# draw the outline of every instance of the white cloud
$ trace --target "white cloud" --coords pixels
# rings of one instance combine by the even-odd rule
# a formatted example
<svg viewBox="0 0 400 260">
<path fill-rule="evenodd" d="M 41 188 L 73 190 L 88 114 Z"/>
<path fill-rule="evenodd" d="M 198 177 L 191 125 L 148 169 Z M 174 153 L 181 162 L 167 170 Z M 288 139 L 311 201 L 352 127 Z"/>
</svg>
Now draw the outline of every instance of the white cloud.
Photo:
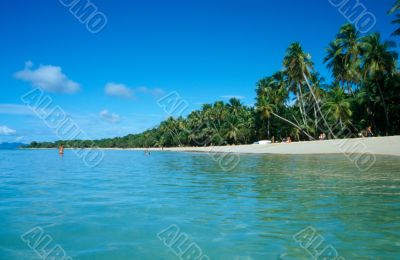
<svg viewBox="0 0 400 260">
<path fill-rule="evenodd" d="M 11 135 L 16 134 L 16 130 L 14 130 L 6 126 L 0 126 L 0 135 Z"/>
<path fill-rule="evenodd" d="M 120 97 L 127 98 L 132 98 L 133 96 L 133 90 L 129 88 L 123 84 L 112 83 L 108 83 L 105 87 L 105 93 L 110 96 Z"/>
<path fill-rule="evenodd" d="M 41 65 L 36 69 L 32 69 L 33 65 L 31 61 L 26 61 L 24 69 L 15 73 L 14 76 L 16 79 L 26 81 L 31 83 L 35 87 L 40 87 L 45 91 L 57 93 L 67 93 L 69 94 L 74 93 L 80 90 L 80 85 L 77 83 L 69 79 L 66 75 L 62 73 L 62 69 L 58 66 L 48 65 Z"/>
<path fill-rule="evenodd" d="M 164 94 L 165 96 L 165 91 L 159 88 L 154 88 L 154 89 L 146 87 L 129 88 L 129 87 L 123 84 L 113 83 L 107 83 L 105 87 L 105 93 L 110 96 L 126 98 L 133 98 L 136 93 L 141 94 L 145 94 L 153 96 L 154 98 L 158 98 L 163 96 Z"/>
<path fill-rule="evenodd" d="M 145 87 L 139 87 L 134 90 L 134 91 L 140 93 L 148 94 L 156 98 L 163 97 L 161 96 L 165 95 L 165 91 L 159 88 L 155 88 L 153 89 Z"/>
<path fill-rule="evenodd" d="M 20 142 L 26 137 L 24 136 L 19 136 L 15 138 L 15 142 Z"/>
<path fill-rule="evenodd" d="M 236 95 L 224 95 L 226 96 L 222 96 L 221 98 L 226 99 L 230 99 L 235 98 L 241 100 L 246 98 L 244 96 Z"/>
<path fill-rule="evenodd" d="M 107 121 L 112 123 L 116 123 L 120 122 L 120 116 L 118 114 L 112 113 L 111 113 L 107 110 L 102 110 L 99 114 L 101 118 Z"/>
</svg>

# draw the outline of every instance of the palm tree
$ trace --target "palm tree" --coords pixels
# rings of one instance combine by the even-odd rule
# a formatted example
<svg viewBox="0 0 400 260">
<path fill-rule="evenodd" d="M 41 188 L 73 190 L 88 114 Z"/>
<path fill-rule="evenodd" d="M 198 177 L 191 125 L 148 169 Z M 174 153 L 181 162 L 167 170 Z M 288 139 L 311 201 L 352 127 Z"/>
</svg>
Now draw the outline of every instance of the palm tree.
<svg viewBox="0 0 400 260">
<path fill-rule="evenodd" d="M 349 93 L 353 94 L 353 89 L 354 85 L 358 83 L 360 79 L 359 71 L 360 63 L 359 54 L 360 56 L 360 35 L 355 26 L 351 24 L 346 24 L 340 28 L 335 40 L 331 43 L 327 50 L 327 55 L 324 60 L 328 67 L 332 72 L 336 82 L 340 82 L 343 88 L 346 88 Z"/>
<path fill-rule="evenodd" d="M 328 110 L 330 115 L 332 115 L 334 120 L 339 123 L 342 128 L 347 124 L 350 123 L 350 119 L 352 114 L 352 112 L 350 108 L 350 104 L 349 99 L 343 89 L 338 85 L 337 85 L 328 92 L 327 99 L 325 104 L 325 108 Z"/>
<path fill-rule="evenodd" d="M 389 12 L 389 13 L 393 13 L 399 10 L 400 10 L 400 0 L 396 0 L 396 1 L 392 8 Z"/>
<path fill-rule="evenodd" d="M 373 82 L 379 93 L 384 111 L 386 124 L 386 135 L 388 135 L 388 131 L 390 126 L 389 113 L 385 99 L 385 94 L 384 83 L 385 77 L 391 76 L 395 73 L 396 69 L 396 61 L 398 57 L 397 53 L 391 50 L 397 45 L 392 41 L 386 41 L 382 42 L 381 37 L 379 33 L 374 33 L 363 38 L 361 46 L 362 48 L 362 56 L 363 60 L 362 71 L 364 80 Z"/>
<path fill-rule="evenodd" d="M 284 72 L 282 71 L 278 71 L 280 72 L 277 72 L 272 75 L 273 83 L 271 86 L 274 90 L 274 98 L 273 96 L 274 101 L 273 101 L 276 106 L 277 110 L 279 110 L 279 106 L 280 107 L 284 106 L 286 101 L 289 97 L 288 96 L 288 88 L 287 90 L 288 83 L 287 78 Z"/>
<path fill-rule="evenodd" d="M 398 24 L 400 27 L 400 14 L 396 14 L 395 16 L 397 17 L 391 22 L 394 24 Z M 392 34 L 392 36 L 399 36 L 400 34 L 400 28 L 396 29 Z"/>
<path fill-rule="evenodd" d="M 306 101 L 312 108 L 314 119 L 314 128 L 313 130 L 316 134 L 318 131 L 320 119 L 319 121 L 319 115 L 321 115 L 320 107 L 320 103 L 323 101 L 325 94 L 324 90 L 321 88 L 324 86 L 323 81 L 324 83 L 324 78 L 319 75 L 319 73 L 315 72 L 310 75 L 312 76 L 309 78 L 310 83 L 306 78 L 306 83 L 309 87 L 311 95 L 307 95 Z"/>
<path fill-rule="evenodd" d="M 240 131 L 237 125 L 230 123 L 229 122 L 227 132 L 225 136 L 228 140 L 232 141 L 232 143 L 236 144 L 238 140 Z"/>
<path fill-rule="evenodd" d="M 330 43 L 329 47 L 326 50 L 327 54 L 325 58 L 324 59 L 324 63 L 327 63 L 327 66 L 330 71 L 332 71 L 333 76 L 336 82 L 338 82 L 342 84 L 342 86 L 346 79 L 345 66 L 344 64 L 345 56 L 342 52 L 342 49 L 337 41 L 333 41 L 335 42 Z"/>
<path fill-rule="evenodd" d="M 302 127 L 295 123 L 274 112 L 281 103 L 273 103 L 282 100 L 286 99 L 282 97 L 273 97 L 277 94 L 276 90 L 276 86 L 274 81 L 274 77 L 269 77 L 259 81 L 258 83 L 256 103 L 256 110 L 261 118 L 268 121 L 267 129 L 268 133 L 268 139 L 270 136 L 270 117 L 274 116 L 283 121 L 293 126 L 301 131 L 307 136 L 311 139 L 314 139 L 307 132 L 302 129 Z"/>
<path fill-rule="evenodd" d="M 218 101 L 214 103 L 210 112 L 211 112 L 211 119 L 213 120 L 212 122 L 216 129 L 220 129 L 227 114 L 227 111 L 226 111 L 224 102 L 220 101 Z"/>
<path fill-rule="evenodd" d="M 234 117 L 238 117 L 241 109 L 242 108 L 242 104 L 240 100 L 236 98 L 231 98 L 227 106 L 230 111 Z"/>
<path fill-rule="evenodd" d="M 400 0 L 397 0 L 390 11 L 389 10 L 389 14 L 392 14 L 400 10 Z M 399 24 L 400 26 L 400 14 L 396 14 L 396 19 L 391 22 L 394 24 Z M 400 28 L 397 28 L 392 34 L 392 36 L 399 36 L 400 34 Z"/>
<path fill-rule="evenodd" d="M 300 111 L 304 125 L 307 125 L 307 114 L 305 110 L 305 105 L 303 96 L 304 82 L 304 76 L 309 77 L 311 73 L 313 66 L 310 55 L 304 52 L 300 43 L 297 42 L 290 45 L 286 52 L 286 56 L 284 58 L 283 64 L 285 68 L 285 73 L 287 76 L 289 82 L 289 86 L 290 90 L 294 92 L 297 96 L 297 100 L 300 104 Z"/>
<path fill-rule="evenodd" d="M 268 139 L 270 136 L 270 119 L 274 108 L 272 107 L 274 106 L 270 100 L 271 96 L 273 82 L 273 78 L 272 77 L 268 77 L 261 80 L 257 83 L 257 95 L 256 110 L 259 114 L 261 119 L 263 120 L 267 120 L 267 133 Z"/>
</svg>

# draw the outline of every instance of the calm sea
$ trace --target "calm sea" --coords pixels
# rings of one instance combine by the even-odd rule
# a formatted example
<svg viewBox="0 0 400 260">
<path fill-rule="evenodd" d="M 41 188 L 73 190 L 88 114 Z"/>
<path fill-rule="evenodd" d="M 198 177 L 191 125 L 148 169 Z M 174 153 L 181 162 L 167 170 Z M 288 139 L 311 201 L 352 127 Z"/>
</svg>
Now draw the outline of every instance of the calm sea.
<svg viewBox="0 0 400 260">
<path fill-rule="evenodd" d="M 400 159 L 396 157 L 378 157 L 375 166 L 367 172 L 361 172 L 346 157 L 338 155 L 306 156 L 242 155 L 240 163 L 232 172 L 224 172 L 214 160 L 206 154 L 174 153 L 153 153 L 146 157 L 143 152 L 123 151 L 105 151 L 104 161 L 96 168 L 89 168 L 70 150 L 61 158 L 55 150 L 9 151 L 0 150 L 0 259 L 36 259 L 59 255 L 53 259 L 62 259 L 63 254 L 74 259 L 199 259 L 308 259 L 336 254 L 346 259 L 400 259 Z"/>
</svg>

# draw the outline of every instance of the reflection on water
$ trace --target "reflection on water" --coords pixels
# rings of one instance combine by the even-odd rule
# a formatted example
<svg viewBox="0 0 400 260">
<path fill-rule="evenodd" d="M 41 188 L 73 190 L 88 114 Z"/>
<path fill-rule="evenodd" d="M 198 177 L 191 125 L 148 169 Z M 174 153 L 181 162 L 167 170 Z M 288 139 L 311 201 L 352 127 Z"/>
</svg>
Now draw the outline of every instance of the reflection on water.
<svg viewBox="0 0 400 260">
<path fill-rule="evenodd" d="M 122 151 L 106 151 L 103 163 L 95 169 L 89 169 L 70 151 L 66 151 L 64 158 L 57 156 L 57 151 L 0 151 L 0 259 L 35 259 L 35 255 L 20 239 L 20 235 L 36 226 L 40 226 L 75 259 L 178 259 L 157 237 L 157 233 L 172 224 L 178 225 L 181 231 L 189 235 L 211 259 L 309 259 L 310 255 L 293 239 L 293 235 L 308 226 L 314 227 L 325 239 L 324 243 L 333 245 L 340 255 L 348 259 L 366 258 L 395 259 L 400 253 L 400 159 L 395 157 L 378 157 L 375 165 L 369 172 L 360 172 L 346 157 L 338 155 L 320 156 L 242 155 L 240 164 L 231 172 L 223 172 L 211 158 L 204 154 L 176 153 L 154 153 L 145 157 L 142 152 Z"/>
</svg>

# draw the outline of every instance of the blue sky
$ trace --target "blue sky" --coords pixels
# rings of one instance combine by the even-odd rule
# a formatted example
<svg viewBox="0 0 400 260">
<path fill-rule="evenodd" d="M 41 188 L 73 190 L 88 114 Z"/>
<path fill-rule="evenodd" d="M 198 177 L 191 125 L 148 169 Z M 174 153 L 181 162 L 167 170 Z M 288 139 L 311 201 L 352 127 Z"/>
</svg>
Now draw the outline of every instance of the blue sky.
<svg viewBox="0 0 400 260">
<path fill-rule="evenodd" d="M 58 0 L 25 1 L 21 0 L 5 0 L 0 3 L 1 56 L 0 61 L 0 141 L 17 141 L 28 142 L 60 139 L 22 103 L 20 97 L 35 86 L 41 86 L 52 99 L 54 104 L 59 106 L 92 138 L 114 137 L 143 131 L 156 125 L 168 115 L 157 104 L 157 98 L 174 90 L 189 103 L 191 110 L 199 108 L 200 104 L 226 99 L 230 96 L 241 96 L 244 104 L 253 104 L 255 96 L 255 84 L 257 80 L 282 68 L 282 59 L 289 44 L 299 40 L 306 51 L 312 55 L 317 70 L 324 76 L 330 78 L 322 62 L 326 48 L 338 30 L 348 20 L 326 0 L 287 0 L 273 1 L 259 0 L 239 1 L 235 0 L 169 1 L 162 0 L 130 1 L 117 0 L 113 1 L 95 0 L 90 1 L 108 18 L 106 28 L 94 35 Z M 378 20 L 374 28 L 388 40 L 393 27 L 386 13 L 394 1 L 359 0 Z"/>
</svg>

